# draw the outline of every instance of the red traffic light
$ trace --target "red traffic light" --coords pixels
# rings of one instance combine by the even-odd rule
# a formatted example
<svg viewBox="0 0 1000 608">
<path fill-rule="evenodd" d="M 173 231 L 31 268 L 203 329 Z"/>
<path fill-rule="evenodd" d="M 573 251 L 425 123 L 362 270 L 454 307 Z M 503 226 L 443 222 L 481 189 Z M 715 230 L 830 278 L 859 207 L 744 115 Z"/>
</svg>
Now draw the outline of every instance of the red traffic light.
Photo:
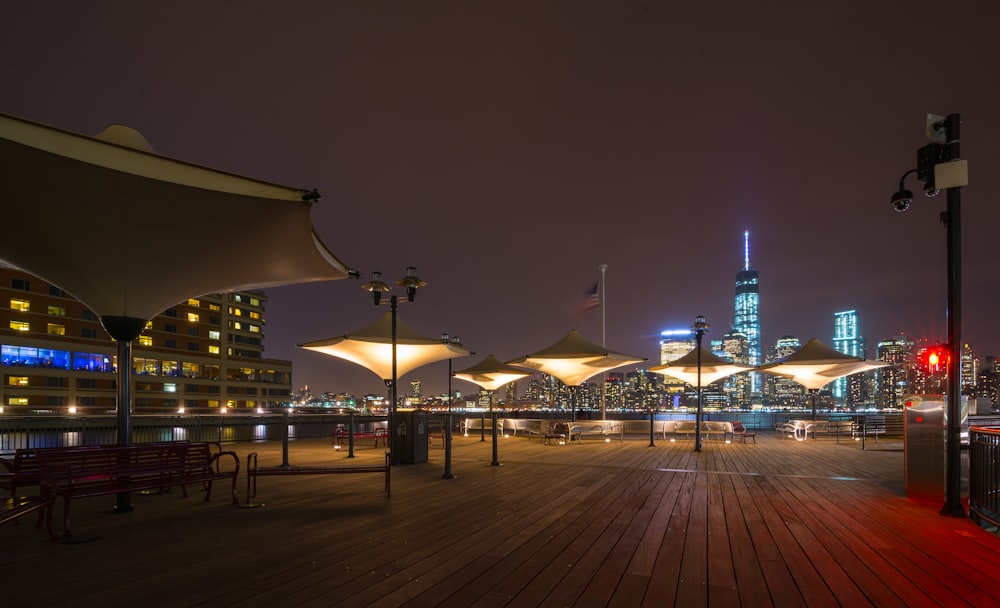
<svg viewBox="0 0 1000 608">
<path fill-rule="evenodd" d="M 918 356 L 918 362 L 925 372 L 932 375 L 947 373 L 950 354 L 947 345 L 940 344 L 925 348 Z"/>
</svg>

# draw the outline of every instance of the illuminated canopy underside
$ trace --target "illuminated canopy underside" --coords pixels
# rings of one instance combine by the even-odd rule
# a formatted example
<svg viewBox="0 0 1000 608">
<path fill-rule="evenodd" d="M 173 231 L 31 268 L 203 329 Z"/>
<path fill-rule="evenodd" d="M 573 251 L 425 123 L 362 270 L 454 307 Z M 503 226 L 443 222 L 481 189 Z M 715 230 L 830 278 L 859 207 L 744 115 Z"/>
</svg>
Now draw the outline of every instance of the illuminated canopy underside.
<svg viewBox="0 0 1000 608">
<path fill-rule="evenodd" d="M 346 278 L 347 269 L 318 238 L 312 226 L 309 203 L 303 201 L 304 191 L 228 174 L 156 155 L 138 132 L 125 127 L 112 127 L 97 137 L 82 136 L 0 114 L 0 199 L 4 212 L 4 234 L 0 242 L 0 260 L 50 282 L 77 298 L 101 317 L 123 317 L 148 320 L 173 305 L 206 294 Z"/>
<path fill-rule="evenodd" d="M 585 340 L 577 330 L 570 330 L 563 339 L 551 346 L 535 353 L 509 361 L 511 365 L 542 372 L 555 377 L 567 385 L 572 386 L 580 385 L 590 377 L 621 366 L 645 361 L 647 359 L 614 352 Z"/>
<path fill-rule="evenodd" d="M 701 346 L 701 385 L 711 384 L 725 377 L 738 373 L 752 370 L 753 366 L 732 363 L 710 352 L 706 347 Z M 696 348 L 683 356 L 673 361 L 663 365 L 651 367 L 649 371 L 676 378 L 693 386 L 698 384 L 698 349 Z"/>
<path fill-rule="evenodd" d="M 505 364 L 493 355 L 489 355 L 479 363 L 471 367 L 455 372 L 454 377 L 476 384 L 487 390 L 493 391 L 515 380 L 529 376 L 530 372 Z"/>
<path fill-rule="evenodd" d="M 757 369 L 789 378 L 809 390 L 818 390 L 837 379 L 849 375 L 887 366 L 888 363 L 868 361 L 862 358 L 849 356 L 825 345 L 813 338 L 798 350 L 781 361 L 763 365 Z"/>
<path fill-rule="evenodd" d="M 387 312 L 373 324 L 350 334 L 301 344 L 300 347 L 349 361 L 370 370 L 384 380 L 392 380 L 392 312 Z M 471 355 L 471 351 L 461 345 L 422 335 L 404 323 L 397 317 L 397 377 L 402 376 L 412 370 L 437 361 Z"/>
</svg>

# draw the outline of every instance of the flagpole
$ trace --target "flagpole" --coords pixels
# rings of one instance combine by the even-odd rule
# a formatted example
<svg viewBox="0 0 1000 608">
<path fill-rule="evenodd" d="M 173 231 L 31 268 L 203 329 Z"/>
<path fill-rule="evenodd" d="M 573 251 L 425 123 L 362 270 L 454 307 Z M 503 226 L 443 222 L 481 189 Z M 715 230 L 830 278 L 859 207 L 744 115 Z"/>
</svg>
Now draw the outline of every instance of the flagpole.
<svg viewBox="0 0 1000 608">
<path fill-rule="evenodd" d="M 600 285 L 600 304 L 602 319 L 602 348 L 606 350 L 606 345 L 605 286 L 605 277 L 607 268 L 607 264 L 600 264 L 599 269 L 601 274 Z M 604 372 L 601 385 L 601 420 L 606 420 L 606 380 L 607 372 Z"/>
</svg>

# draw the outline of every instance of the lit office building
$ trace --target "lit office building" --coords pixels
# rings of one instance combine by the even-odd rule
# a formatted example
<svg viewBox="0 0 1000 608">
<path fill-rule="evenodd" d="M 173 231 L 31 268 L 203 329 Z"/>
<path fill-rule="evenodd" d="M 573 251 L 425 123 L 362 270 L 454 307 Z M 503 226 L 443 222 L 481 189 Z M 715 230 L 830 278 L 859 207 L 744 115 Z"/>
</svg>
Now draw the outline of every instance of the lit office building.
<svg viewBox="0 0 1000 608">
<path fill-rule="evenodd" d="M 716 354 L 725 359 L 734 363 L 743 364 L 749 364 L 749 342 L 745 334 L 736 330 L 732 330 L 724 334 Z M 751 405 L 751 384 L 750 373 L 739 373 L 728 377 L 723 382 L 723 391 L 727 394 L 730 408 L 749 409 Z"/>
<path fill-rule="evenodd" d="M 264 293 L 253 291 L 206 295 L 177 304 L 149 321 L 133 347 L 134 405 L 136 413 L 186 410 L 264 407 L 291 400 L 291 361 L 263 359 Z M 58 413 L 75 411 L 113 412 L 117 405 L 117 347 L 102 326 L 97 315 L 62 290 L 20 270 L 0 266 L 0 336 L 4 377 L 0 392 L 4 413 L 48 411 Z"/>
<path fill-rule="evenodd" d="M 901 335 L 880 341 L 877 346 L 876 357 L 879 361 L 891 363 L 893 365 L 875 370 L 876 387 L 875 404 L 877 408 L 897 408 L 901 407 L 903 395 L 909 393 L 914 364 L 914 342 L 906 336 Z"/>
<path fill-rule="evenodd" d="M 864 341 L 859 332 L 858 314 L 853 310 L 834 313 L 834 325 L 833 348 L 838 351 L 852 357 L 865 357 Z M 840 378 L 831 383 L 831 389 L 835 401 L 847 406 L 863 404 L 865 399 L 865 374 L 854 374 L 848 377 Z"/>
<path fill-rule="evenodd" d="M 747 230 L 744 234 L 744 266 L 736 275 L 735 299 L 734 308 L 734 329 L 746 336 L 748 343 L 748 364 L 755 366 L 760 365 L 762 361 L 761 334 L 759 306 L 759 279 L 758 272 L 750 266 L 749 257 L 749 234 Z M 749 373 L 751 393 L 759 393 L 761 389 L 760 373 Z"/>
<path fill-rule="evenodd" d="M 659 347 L 660 353 L 660 365 L 666 364 L 678 359 L 692 351 L 696 345 L 695 335 L 691 329 L 662 330 Z"/>
<path fill-rule="evenodd" d="M 773 374 L 765 374 L 764 391 L 767 403 L 770 407 L 778 409 L 796 409 L 804 406 L 806 391 L 802 385 L 789 378 Z M 769 349 L 767 361 L 771 362 L 779 360 L 789 356 L 801 348 L 801 341 L 796 337 L 787 335 L 777 340 L 773 348 Z"/>
</svg>

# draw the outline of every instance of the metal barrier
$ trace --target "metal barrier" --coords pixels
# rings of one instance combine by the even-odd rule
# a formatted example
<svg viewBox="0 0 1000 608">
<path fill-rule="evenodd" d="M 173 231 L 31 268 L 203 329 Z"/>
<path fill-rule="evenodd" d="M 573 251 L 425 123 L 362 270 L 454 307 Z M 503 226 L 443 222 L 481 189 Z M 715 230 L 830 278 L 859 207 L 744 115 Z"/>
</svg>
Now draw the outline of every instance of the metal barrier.
<svg viewBox="0 0 1000 608">
<path fill-rule="evenodd" d="M 194 441 L 216 441 L 220 443 L 250 442 L 283 439 L 285 417 L 280 413 L 253 415 L 141 415 L 132 417 L 132 443 L 187 440 Z M 11 455 L 19 448 L 54 447 L 85 445 L 113 445 L 116 440 L 116 418 L 112 416 L 48 416 L 40 417 L 0 415 L 0 456 Z M 347 415 L 302 414 L 289 416 L 287 429 L 289 438 L 329 438 L 336 427 L 348 424 L 350 419 Z M 363 429 L 366 424 L 385 420 L 384 416 L 355 416 L 355 426 Z"/>
<path fill-rule="evenodd" d="M 969 505 L 970 517 L 983 527 L 992 526 L 1000 527 L 1000 464 L 1000 428 L 993 428 L 974 426 L 970 428 L 969 462 L 970 466 L 969 476 Z"/>
</svg>

